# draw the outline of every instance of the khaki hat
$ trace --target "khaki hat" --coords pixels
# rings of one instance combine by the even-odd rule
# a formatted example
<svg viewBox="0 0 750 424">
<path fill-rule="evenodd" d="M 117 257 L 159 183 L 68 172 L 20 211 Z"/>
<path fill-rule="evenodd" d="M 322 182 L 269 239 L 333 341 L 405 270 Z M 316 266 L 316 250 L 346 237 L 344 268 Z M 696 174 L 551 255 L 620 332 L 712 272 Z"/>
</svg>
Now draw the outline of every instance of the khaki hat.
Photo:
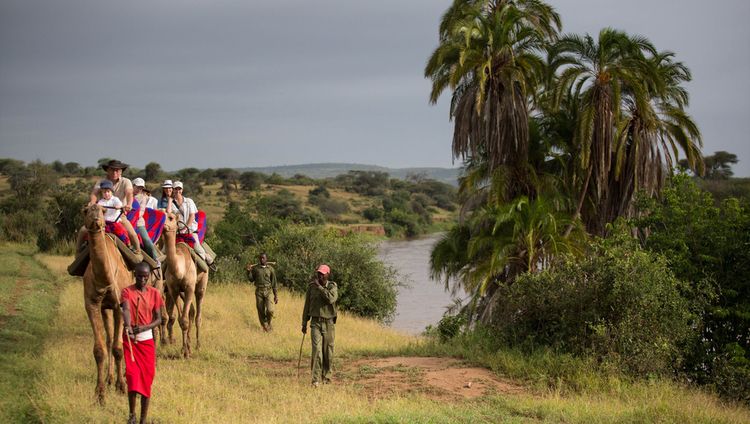
<svg viewBox="0 0 750 424">
<path fill-rule="evenodd" d="M 173 188 L 177 189 L 178 188 L 183 189 L 183 183 L 180 181 L 175 181 L 174 184 Z"/>
</svg>

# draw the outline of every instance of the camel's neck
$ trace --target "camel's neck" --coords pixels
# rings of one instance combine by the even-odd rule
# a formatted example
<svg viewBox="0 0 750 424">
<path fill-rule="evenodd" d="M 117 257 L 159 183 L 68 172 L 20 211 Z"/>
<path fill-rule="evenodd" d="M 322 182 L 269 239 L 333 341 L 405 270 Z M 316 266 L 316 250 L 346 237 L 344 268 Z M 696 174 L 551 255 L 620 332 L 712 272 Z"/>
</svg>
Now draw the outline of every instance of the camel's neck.
<svg viewBox="0 0 750 424">
<path fill-rule="evenodd" d="M 108 251 L 106 236 L 104 231 L 93 233 L 89 232 L 89 250 L 90 262 L 92 266 L 92 270 L 95 276 L 95 282 L 103 286 L 112 284 L 115 280 L 114 275 L 117 265 L 116 258 L 112 258 Z"/>
<path fill-rule="evenodd" d="M 181 279 L 184 277 L 185 271 L 184 262 L 178 257 L 176 247 L 176 232 L 170 231 L 165 231 L 164 233 L 166 256 L 170 271 L 176 278 Z"/>
</svg>

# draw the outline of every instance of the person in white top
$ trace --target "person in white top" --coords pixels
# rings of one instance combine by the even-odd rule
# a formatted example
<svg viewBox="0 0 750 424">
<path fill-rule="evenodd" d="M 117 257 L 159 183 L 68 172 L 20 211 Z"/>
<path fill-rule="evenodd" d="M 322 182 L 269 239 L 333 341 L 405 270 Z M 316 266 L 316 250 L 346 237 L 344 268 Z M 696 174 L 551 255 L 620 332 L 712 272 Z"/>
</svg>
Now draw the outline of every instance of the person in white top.
<svg viewBox="0 0 750 424">
<path fill-rule="evenodd" d="M 123 171 L 127 169 L 128 165 L 117 160 L 111 160 L 101 166 L 107 173 L 107 181 L 112 182 L 112 188 L 113 196 L 118 198 L 122 203 L 122 208 L 124 212 L 119 221 L 126 230 L 131 241 L 131 248 L 135 253 L 139 254 L 141 249 L 135 230 L 127 219 L 126 213 L 130 211 L 132 207 L 133 195 L 132 182 L 127 178 L 122 177 Z M 99 197 L 101 197 L 101 182 L 97 182 L 90 193 L 89 206 L 97 203 Z M 82 250 L 83 244 L 87 231 L 85 227 L 81 227 L 78 234 L 77 241 L 77 253 Z"/>
<path fill-rule="evenodd" d="M 106 222 L 116 222 L 122 212 L 122 208 L 123 204 L 120 199 L 113 194 L 113 186 L 112 182 L 108 180 L 100 181 L 100 193 L 102 197 L 97 203 L 99 205 L 105 207 L 104 218 Z"/>
<path fill-rule="evenodd" d="M 183 196 L 183 183 L 179 181 L 175 181 L 173 186 L 174 193 L 173 198 L 177 206 L 180 219 L 185 225 L 186 228 L 181 229 L 183 233 L 191 233 L 195 241 L 194 245 L 194 249 L 199 256 L 205 260 L 208 265 L 212 265 L 213 259 L 208 256 L 200 242 L 197 232 L 197 227 L 196 214 L 198 210 L 193 200 Z"/>
<path fill-rule="evenodd" d="M 152 241 L 149 236 L 145 225 L 145 221 L 143 216 L 144 212 L 147 207 L 155 209 L 157 204 L 157 200 L 149 195 L 145 190 L 145 181 L 141 178 L 135 178 L 133 181 L 133 187 L 134 197 L 139 205 L 138 218 L 136 226 L 136 231 L 141 237 L 145 251 L 156 263 L 156 268 L 160 268 L 160 263 L 157 251 Z"/>
</svg>

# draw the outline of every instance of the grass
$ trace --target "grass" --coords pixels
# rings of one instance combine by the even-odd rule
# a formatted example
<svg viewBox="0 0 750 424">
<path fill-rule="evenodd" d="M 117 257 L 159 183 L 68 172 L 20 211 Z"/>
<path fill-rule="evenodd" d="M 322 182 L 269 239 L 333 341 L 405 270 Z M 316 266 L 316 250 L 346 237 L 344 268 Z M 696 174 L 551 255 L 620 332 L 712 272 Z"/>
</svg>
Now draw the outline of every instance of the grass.
<svg viewBox="0 0 750 424">
<path fill-rule="evenodd" d="M 720 403 L 715 396 L 666 381 L 643 382 L 620 380 L 587 370 L 583 362 L 541 354 L 531 358 L 505 351 L 488 353 L 439 344 L 393 331 L 374 322 L 342 313 L 337 326 L 335 374 L 340 376 L 349 361 L 366 356 L 419 355 L 462 356 L 472 363 L 481 364 L 528 387 L 525 393 L 510 395 L 490 395 L 473 400 L 449 402 L 436 401 L 423 394 L 396 395 L 375 399 L 357 379 L 341 379 L 335 384 L 316 390 L 309 387 L 309 336 L 305 340 L 302 376 L 298 381 L 296 364 L 301 338 L 299 329 L 302 298 L 282 289 L 272 334 L 263 333 L 257 322 L 252 289 L 247 285 L 209 285 L 205 306 L 202 348 L 188 362 L 179 358 L 180 345 L 160 345 L 151 416 L 155 423 L 298 422 L 362 423 L 551 422 L 582 423 L 629 423 L 652 422 L 677 423 L 750 423 L 750 411 L 744 407 Z M 13 296 L 19 306 L 15 316 L 4 319 L 0 332 L 0 422 L 91 423 L 123 422 L 127 415 L 127 399 L 110 388 L 105 406 L 97 406 L 94 395 L 95 369 L 90 328 L 84 313 L 81 282 L 64 274 L 69 258 L 34 254 L 30 246 L 0 244 L 3 285 L 20 276 L 30 288 Z M 366 364 L 348 371 L 365 377 L 381 372 Z M 419 370 L 397 368 L 392 369 L 419 380 Z M 17 293 L 2 286 L 0 302 L 5 307 L 9 300 L 7 293 Z M 549 382 L 563 377 L 568 379 L 557 387 Z M 582 368 L 577 377 L 569 377 L 578 368 Z"/>
</svg>

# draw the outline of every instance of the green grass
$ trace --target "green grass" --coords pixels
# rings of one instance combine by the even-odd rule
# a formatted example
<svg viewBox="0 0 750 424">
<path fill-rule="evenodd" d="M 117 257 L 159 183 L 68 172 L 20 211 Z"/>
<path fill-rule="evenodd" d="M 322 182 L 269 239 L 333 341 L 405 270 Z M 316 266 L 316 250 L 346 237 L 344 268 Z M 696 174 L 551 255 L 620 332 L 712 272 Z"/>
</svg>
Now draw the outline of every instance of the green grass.
<svg viewBox="0 0 750 424">
<path fill-rule="evenodd" d="M 497 351 L 451 345 L 443 345 L 392 331 L 374 322 L 342 313 L 337 326 L 335 384 L 315 390 L 308 386 L 309 336 L 305 340 L 302 376 L 298 381 L 296 366 L 301 337 L 299 326 L 302 298 L 282 289 L 273 334 L 263 333 L 257 322 L 252 289 L 247 285 L 209 285 L 205 304 L 203 348 L 187 361 L 179 358 L 180 344 L 160 346 L 151 415 L 155 423 L 222 423 L 229 422 L 424 423 L 503 422 L 630 423 L 653 422 L 676 423 L 750 423 L 750 410 L 741 406 L 722 403 L 715 396 L 667 381 L 633 381 L 597 371 L 584 361 L 542 352 L 528 357 L 517 352 Z M 30 289 L 18 298 L 18 315 L 8 318 L 0 329 L 0 422 L 91 423 L 123 422 L 127 415 L 127 399 L 109 388 L 105 406 L 97 406 L 94 395 L 95 375 L 91 332 L 83 307 L 81 282 L 63 273 L 69 258 L 34 254 L 30 246 L 0 245 L 3 276 L 29 276 Z M 367 365 L 346 365 L 365 356 L 385 357 L 406 354 L 462 357 L 469 363 L 481 365 L 527 389 L 519 394 L 493 394 L 472 400 L 433 400 L 426 391 L 374 397 L 363 382 L 387 372 L 400 372 L 415 383 L 422 378 L 421 370 L 399 366 L 382 369 Z M 0 301 L 8 301 L 3 287 Z"/>
<path fill-rule="evenodd" d="M 65 277 L 57 278 L 33 256 L 34 249 L 29 246 L 9 244 L 0 244 L 0 268 L 3 276 L 0 280 L 0 303 L 3 307 L 0 319 L 0 395 L 0 422 L 4 423 L 37 421 L 38 413 L 37 393 L 35 388 L 39 381 L 39 357 L 43 352 L 46 341 L 53 337 L 53 331 L 50 325 L 56 315 L 60 289 L 60 283 Z"/>
</svg>

